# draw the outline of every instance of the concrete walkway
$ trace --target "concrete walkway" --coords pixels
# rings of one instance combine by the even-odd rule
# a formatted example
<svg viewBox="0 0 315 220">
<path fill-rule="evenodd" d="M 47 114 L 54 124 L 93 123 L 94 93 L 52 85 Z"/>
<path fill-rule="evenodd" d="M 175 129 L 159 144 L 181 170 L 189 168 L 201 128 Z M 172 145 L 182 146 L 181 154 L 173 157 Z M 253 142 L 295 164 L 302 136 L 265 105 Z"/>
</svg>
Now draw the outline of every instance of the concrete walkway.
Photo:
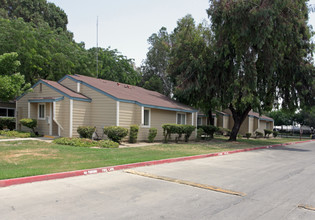
<svg viewBox="0 0 315 220">
<path fill-rule="evenodd" d="M 28 141 L 32 140 L 39 141 L 44 141 L 50 143 L 54 140 L 50 138 L 40 137 L 36 137 L 34 138 L 20 138 L 4 139 L 0 139 L 0 142 L 15 141 L 22 141 L 26 140 Z"/>
</svg>

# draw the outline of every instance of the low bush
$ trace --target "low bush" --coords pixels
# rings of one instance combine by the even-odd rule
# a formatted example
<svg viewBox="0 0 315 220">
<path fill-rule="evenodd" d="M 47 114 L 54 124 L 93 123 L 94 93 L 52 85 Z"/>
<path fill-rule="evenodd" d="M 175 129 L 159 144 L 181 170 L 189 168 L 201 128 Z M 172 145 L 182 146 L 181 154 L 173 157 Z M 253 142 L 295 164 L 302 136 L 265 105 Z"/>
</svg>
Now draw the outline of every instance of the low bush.
<svg viewBox="0 0 315 220">
<path fill-rule="evenodd" d="M 204 130 L 202 128 L 198 128 L 197 130 L 197 134 L 196 139 L 197 142 L 201 140 L 201 136 L 204 134 Z"/>
<path fill-rule="evenodd" d="M 279 132 L 277 131 L 273 131 L 273 137 L 277 138 L 276 137 L 278 136 Z"/>
<path fill-rule="evenodd" d="M 77 131 L 81 138 L 85 138 L 92 139 L 93 133 L 95 132 L 96 128 L 97 127 L 87 126 L 79 126 L 77 129 Z"/>
<path fill-rule="evenodd" d="M 242 139 L 244 137 L 240 134 L 238 134 L 237 137 L 237 139 Z"/>
<path fill-rule="evenodd" d="M 256 138 L 263 137 L 263 133 L 261 132 L 257 131 L 255 132 Z"/>
<path fill-rule="evenodd" d="M 119 143 L 109 140 L 102 140 L 97 142 L 97 146 L 101 147 L 102 148 L 117 148 L 119 147 Z"/>
<path fill-rule="evenodd" d="M 171 134 L 175 134 L 179 135 L 175 138 L 176 144 L 181 138 L 183 133 L 184 135 L 185 133 L 185 141 L 188 142 L 189 138 L 190 137 L 192 132 L 194 131 L 196 127 L 191 125 L 187 125 L 171 124 L 163 124 L 162 127 L 163 129 L 164 141 L 166 144 L 169 140 L 171 136 Z"/>
<path fill-rule="evenodd" d="M 0 119 L 0 130 L 6 129 L 13 130 L 15 129 L 16 125 L 16 118 L 8 117 L 3 117 L 1 118 Z"/>
<path fill-rule="evenodd" d="M 37 126 L 37 120 L 35 119 L 27 118 L 23 118 L 25 119 L 21 119 L 20 122 L 22 125 L 31 129 L 32 129 L 33 133 L 35 133 L 35 129 Z"/>
<path fill-rule="evenodd" d="M 22 138 L 35 137 L 35 134 L 28 132 L 14 131 L 10 131 L 0 130 L 0 135 L 6 136 L 9 137 L 17 137 Z"/>
<path fill-rule="evenodd" d="M 132 143 L 136 143 L 137 141 L 138 134 L 139 130 L 139 126 L 137 125 L 132 125 L 131 127 L 130 125 L 129 138 L 129 142 Z"/>
<path fill-rule="evenodd" d="M 107 126 L 109 127 L 104 127 L 104 134 L 108 136 L 108 138 L 115 142 L 120 143 L 123 138 L 127 136 L 128 132 L 128 129 L 118 126 Z"/>
<path fill-rule="evenodd" d="M 197 127 L 203 129 L 204 133 L 205 134 L 211 139 L 213 139 L 213 136 L 215 132 L 219 131 L 219 128 L 213 125 L 201 125 L 203 126 L 199 126 Z"/>
<path fill-rule="evenodd" d="M 155 128 L 150 128 L 149 130 L 148 141 L 149 143 L 153 143 L 155 138 L 157 134 L 157 129 Z"/>
<path fill-rule="evenodd" d="M 250 133 L 246 133 L 246 138 L 249 139 L 250 138 L 252 134 Z"/>
<path fill-rule="evenodd" d="M 269 137 L 269 135 L 273 133 L 273 131 L 268 129 L 264 129 L 265 137 Z"/>
<path fill-rule="evenodd" d="M 188 141 L 192 133 L 196 128 L 195 126 L 191 125 L 182 125 L 182 130 L 185 135 L 185 142 L 189 142 Z"/>
<path fill-rule="evenodd" d="M 119 146 L 119 144 L 110 140 L 106 140 L 96 141 L 90 139 L 82 138 L 74 138 L 62 137 L 64 138 L 60 138 L 53 140 L 53 143 L 57 144 L 74 146 L 77 147 L 93 147 L 110 148 L 118 148 Z"/>
</svg>

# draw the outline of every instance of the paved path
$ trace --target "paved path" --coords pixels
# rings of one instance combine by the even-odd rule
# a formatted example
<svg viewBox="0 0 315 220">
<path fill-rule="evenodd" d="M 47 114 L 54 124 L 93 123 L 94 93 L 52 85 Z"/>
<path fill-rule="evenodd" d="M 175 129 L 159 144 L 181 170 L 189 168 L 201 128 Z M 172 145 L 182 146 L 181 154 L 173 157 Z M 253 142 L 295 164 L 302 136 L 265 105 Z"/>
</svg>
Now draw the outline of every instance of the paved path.
<svg viewBox="0 0 315 220">
<path fill-rule="evenodd" d="M 244 197 L 226 194 L 167 181 L 150 178 L 127 173 L 122 171 L 26 184 L 0 188 L 0 219 L 129 219 L 249 219 L 315 219 L 315 212 L 297 207 L 301 204 L 315 207 L 315 142 L 301 144 L 229 155 L 225 156 L 146 167 L 137 168 L 136 171 L 209 185 L 210 185 L 245 193 Z"/>
</svg>

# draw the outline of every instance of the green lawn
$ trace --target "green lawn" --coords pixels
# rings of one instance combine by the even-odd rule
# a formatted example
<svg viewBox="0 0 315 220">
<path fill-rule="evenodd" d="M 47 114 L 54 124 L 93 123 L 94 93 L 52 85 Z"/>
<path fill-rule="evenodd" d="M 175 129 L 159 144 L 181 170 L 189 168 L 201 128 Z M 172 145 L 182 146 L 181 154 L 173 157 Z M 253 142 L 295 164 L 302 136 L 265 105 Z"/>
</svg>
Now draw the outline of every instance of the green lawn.
<svg viewBox="0 0 315 220">
<path fill-rule="evenodd" d="M 110 166 L 115 165 L 171 158 L 203 154 L 226 151 L 237 149 L 247 148 L 289 142 L 298 141 L 298 139 L 249 139 L 251 140 L 242 139 L 236 142 L 227 142 L 226 138 L 220 137 L 210 141 L 197 143 L 163 144 L 141 147 L 110 149 L 99 149 L 59 145 L 38 141 L 24 141 L 0 142 L 0 179 L 5 179 L 43 174 L 84 169 Z"/>
</svg>

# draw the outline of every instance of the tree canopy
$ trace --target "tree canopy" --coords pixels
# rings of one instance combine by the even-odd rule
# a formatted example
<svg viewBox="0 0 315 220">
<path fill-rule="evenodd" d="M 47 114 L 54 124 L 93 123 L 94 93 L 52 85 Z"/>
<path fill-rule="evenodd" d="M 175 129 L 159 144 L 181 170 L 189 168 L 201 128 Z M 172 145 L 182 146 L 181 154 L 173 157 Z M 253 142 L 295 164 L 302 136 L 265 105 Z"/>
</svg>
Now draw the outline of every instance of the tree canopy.
<svg viewBox="0 0 315 220">
<path fill-rule="evenodd" d="M 30 88 L 30 84 L 25 84 L 25 81 L 24 76 L 19 73 L 16 72 L 20 64 L 21 63 L 17 60 L 18 54 L 16 53 L 6 53 L 2 55 L 0 55 L 0 100 L 5 101 L 13 100 L 16 97 L 20 95 L 24 92 L 29 88 Z"/>
</svg>

